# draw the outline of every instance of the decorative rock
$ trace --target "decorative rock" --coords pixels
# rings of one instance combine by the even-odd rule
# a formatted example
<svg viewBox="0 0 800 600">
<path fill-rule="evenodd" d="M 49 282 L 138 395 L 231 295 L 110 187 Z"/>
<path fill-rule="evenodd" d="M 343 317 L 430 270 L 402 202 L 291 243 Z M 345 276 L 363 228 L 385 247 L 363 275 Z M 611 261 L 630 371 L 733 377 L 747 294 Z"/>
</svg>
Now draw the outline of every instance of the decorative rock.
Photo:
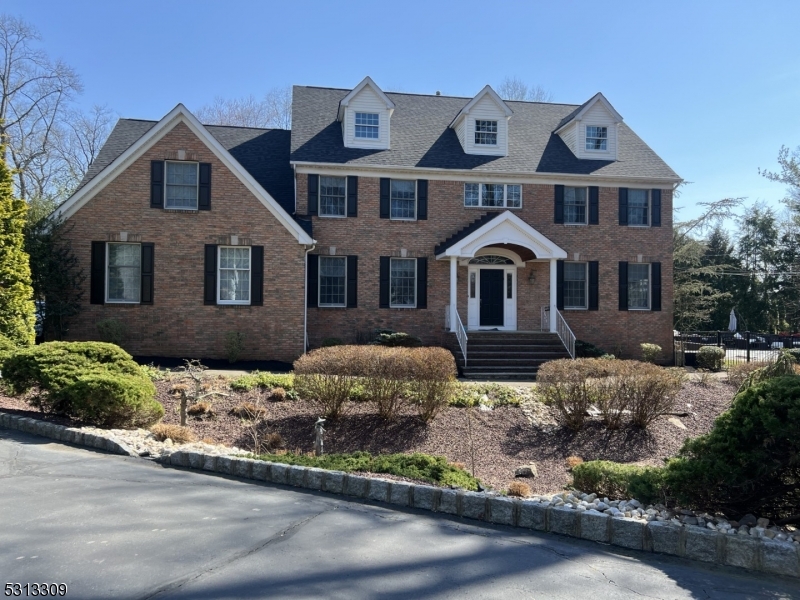
<svg viewBox="0 0 800 600">
<path fill-rule="evenodd" d="M 461 516 L 468 518 L 480 520 L 484 520 L 486 513 L 486 499 L 485 495 L 477 492 L 465 492 L 462 497 L 462 511 Z"/>
<path fill-rule="evenodd" d="M 436 495 L 438 490 L 434 487 L 425 485 L 415 485 L 413 492 L 413 507 L 425 510 L 434 510 Z"/>
<path fill-rule="evenodd" d="M 611 518 L 607 515 L 591 509 L 580 514 L 580 533 L 582 538 L 588 540 L 602 542 L 606 543 L 610 541 L 610 522 Z"/>
<path fill-rule="evenodd" d="M 390 483 L 389 481 L 381 479 L 371 479 L 368 492 L 367 493 L 367 498 L 371 500 L 383 502 L 387 502 Z"/>
<path fill-rule="evenodd" d="M 769 527 L 769 519 L 765 518 L 758 518 L 756 523 L 758 527 L 766 528 Z"/>
<path fill-rule="evenodd" d="M 622 518 L 613 518 L 611 524 L 611 543 L 617 545 L 628 548 L 639 550 L 643 549 L 644 543 L 644 533 L 646 525 L 644 521 Z"/>
<path fill-rule="evenodd" d="M 388 502 L 401 506 L 410 506 L 410 498 L 413 493 L 413 484 L 402 482 L 393 482 L 389 494 Z"/>
<path fill-rule="evenodd" d="M 724 540 L 716 531 L 711 531 L 694 527 L 686 527 L 685 550 L 685 557 L 705 562 L 715 562 L 717 557 L 717 546 L 720 538 Z"/>
<path fill-rule="evenodd" d="M 458 515 L 459 494 L 457 490 L 451 489 L 442 489 L 440 495 L 437 511 L 442 513 L 454 515 Z"/>
<path fill-rule="evenodd" d="M 755 516 L 751 514 L 747 514 L 739 521 L 740 525 L 746 525 L 751 527 L 757 525 L 757 520 Z"/>
<path fill-rule="evenodd" d="M 538 474 L 537 468 L 535 464 L 531 463 L 520 467 L 515 470 L 515 477 L 522 477 L 537 478 Z"/>
<path fill-rule="evenodd" d="M 509 525 L 514 525 L 514 512 L 515 504 L 512 499 L 504 497 L 494 497 L 489 499 L 490 513 L 490 522 L 498 524 Z"/>
</svg>

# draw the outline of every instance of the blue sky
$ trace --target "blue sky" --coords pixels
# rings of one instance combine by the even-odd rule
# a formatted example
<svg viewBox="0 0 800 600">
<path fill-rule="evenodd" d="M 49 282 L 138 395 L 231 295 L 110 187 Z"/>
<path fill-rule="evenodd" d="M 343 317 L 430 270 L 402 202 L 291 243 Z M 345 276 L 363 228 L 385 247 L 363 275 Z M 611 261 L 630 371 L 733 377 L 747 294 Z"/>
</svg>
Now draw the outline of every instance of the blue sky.
<svg viewBox="0 0 800 600">
<path fill-rule="evenodd" d="M 780 145 L 800 146 L 800 52 L 797 45 L 800 2 L 673 1 L 667 2 L 519 2 L 485 1 L 380 3 L 376 2 L 158 1 L 3 0 L 1 11 L 21 17 L 40 30 L 46 51 L 74 66 L 86 84 L 81 105 L 106 104 L 122 117 L 158 119 L 179 102 L 194 110 L 216 97 L 259 96 L 272 87 L 297 84 L 351 88 L 368 74 L 385 90 L 472 96 L 487 83 L 496 85 L 507 75 L 547 88 L 558 102 L 579 104 L 601 90 L 627 123 L 688 182 L 677 204 L 685 206 L 679 219 L 697 214 L 697 203 L 741 195 L 777 206 L 786 190 L 758 175 L 758 168 L 775 169 Z"/>
</svg>

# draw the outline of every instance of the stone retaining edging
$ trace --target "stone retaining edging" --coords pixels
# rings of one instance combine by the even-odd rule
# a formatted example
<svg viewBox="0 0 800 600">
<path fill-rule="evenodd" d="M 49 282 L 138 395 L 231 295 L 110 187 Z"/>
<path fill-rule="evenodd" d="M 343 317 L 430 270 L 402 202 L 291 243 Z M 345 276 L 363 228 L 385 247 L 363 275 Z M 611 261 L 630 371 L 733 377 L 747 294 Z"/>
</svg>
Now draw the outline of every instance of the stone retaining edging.
<svg viewBox="0 0 800 600">
<path fill-rule="evenodd" d="M 172 466 L 202 470 L 262 482 L 279 484 L 434 512 L 497 524 L 559 534 L 646 552 L 652 552 L 786 576 L 800 577 L 800 546 L 794 543 L 734 534 L 726 534 L 690 525 L 679 526 L 665 521 L 646 521 L 616 517 L 593 510 L 581 511 L 569 508 L 545 506 L 538 502 L 495 495 L 362 476 L 310 467 L 295 466 L 252 459 L 207 454 L 177 449 L 159 462 Z M 0 412 L 0 426 L 74 444 L 97 448 L 118 454 L 139 456 L 123 443 L 113 438 L 83 432 L 79 429 Z"/>
</svg>

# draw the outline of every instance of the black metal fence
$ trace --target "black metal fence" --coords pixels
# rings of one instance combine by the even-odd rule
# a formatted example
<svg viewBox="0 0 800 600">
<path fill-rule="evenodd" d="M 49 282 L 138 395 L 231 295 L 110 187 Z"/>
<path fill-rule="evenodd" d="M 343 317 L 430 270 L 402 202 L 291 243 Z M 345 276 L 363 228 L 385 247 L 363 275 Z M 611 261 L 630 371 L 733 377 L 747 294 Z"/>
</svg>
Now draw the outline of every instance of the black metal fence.
<svg viewBox="0 0 800 600">
<path fill-rule="evenodd" d="M 786 335 L 749 332 L 711 331 L 695 331 L 693 332 L 676 332 L 674 336 L 674 344 L 675 362 L 677 366 L 696 366 L 697 354 L 701 346 L 715 346 L 726 349 L 725 365 L 740 363 L 761 362 L 773 362 L 783 349 L 800 348 L 800 334 Z"/>
</svg>

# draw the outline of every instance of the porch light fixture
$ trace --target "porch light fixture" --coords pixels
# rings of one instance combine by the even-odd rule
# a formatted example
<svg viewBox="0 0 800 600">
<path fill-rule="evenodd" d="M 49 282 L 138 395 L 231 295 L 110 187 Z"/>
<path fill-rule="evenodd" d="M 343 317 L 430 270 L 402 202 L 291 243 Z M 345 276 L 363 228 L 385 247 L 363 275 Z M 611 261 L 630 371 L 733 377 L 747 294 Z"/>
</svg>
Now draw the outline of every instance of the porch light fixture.
<svg viewBox="0 0 800 600">
<path fill-rule="evenodd" d="M 534 270 L 532 269 L 528 277 L 528 282 L 531 284 L 535 283 L 535 281 L 536 279 Z"/>
</svg>

